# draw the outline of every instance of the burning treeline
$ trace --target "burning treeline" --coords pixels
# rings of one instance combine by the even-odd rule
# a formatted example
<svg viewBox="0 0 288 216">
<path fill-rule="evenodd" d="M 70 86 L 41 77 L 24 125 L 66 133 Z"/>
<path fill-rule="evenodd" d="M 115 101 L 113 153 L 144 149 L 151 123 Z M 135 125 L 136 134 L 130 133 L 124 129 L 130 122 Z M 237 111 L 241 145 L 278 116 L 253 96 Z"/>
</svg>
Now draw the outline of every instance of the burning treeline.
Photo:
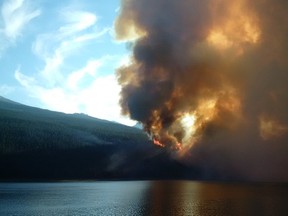
<svg viewBox="0 0 288 216">
<path fill-rule="evenodd" d="M 122 87 L 121 96 L 122 113 L 142 123 L 145 129 L 151 136 L 156 144 L 174 149 L 183 149 L 179 152 L 186 152 L 193 146 L 212 142 L 232 145 L 241 141 L 246 146 L 250 143 L 280 143 L 287 146 L 288 117 L 288 3 L 284 0 L 154 0 L 122 0 L 122 7 L 118 18 L 115 23 L 116 35 L 119 40 L 130 42 L 132 51 L 130 64 L 122 67 L 117 72 L 119 83 Z"/>
</svg>

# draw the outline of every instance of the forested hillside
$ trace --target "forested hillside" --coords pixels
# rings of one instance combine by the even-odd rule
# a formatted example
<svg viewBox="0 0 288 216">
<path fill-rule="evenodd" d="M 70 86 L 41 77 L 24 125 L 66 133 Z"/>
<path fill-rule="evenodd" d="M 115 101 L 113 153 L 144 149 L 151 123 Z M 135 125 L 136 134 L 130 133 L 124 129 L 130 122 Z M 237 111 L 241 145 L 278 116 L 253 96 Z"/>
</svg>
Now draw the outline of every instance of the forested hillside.
<svg viewBox="0 0 288 216">
<path fill-rule="evenodd" d="M 136 128 L 130 127 L 115 123 L 90 117 L 84 114 L 64 114 L 22 105 L 8 100 L 2 97 L 0 100 L 0 144 L 1 142 L 0 151 L 2 153 L 12 153 L 39 150 L 52 151 L 58 149 L 68 149 L 88 146 L 114 144 L 142 144 L 149 141 L 146 135 L 140 130 Z"/>
<path fill-rule="evenodd" d="M 170 178 L 195 177 L 196 172 L 187 172 L 187 168 L 170 157 L 170 153 L 153 145 L 144 132 L 140 129 L 126 126 L 116 123 L 98 119 L 82 114 L 67 114 L 26 106 L 0 97 L 0 180 L 11 179 L 17 180 L 34 179 L 38 180 L 57 179 L 115 179 L 121 178 L 125 179 L 148 178 Z"/>
</svg>

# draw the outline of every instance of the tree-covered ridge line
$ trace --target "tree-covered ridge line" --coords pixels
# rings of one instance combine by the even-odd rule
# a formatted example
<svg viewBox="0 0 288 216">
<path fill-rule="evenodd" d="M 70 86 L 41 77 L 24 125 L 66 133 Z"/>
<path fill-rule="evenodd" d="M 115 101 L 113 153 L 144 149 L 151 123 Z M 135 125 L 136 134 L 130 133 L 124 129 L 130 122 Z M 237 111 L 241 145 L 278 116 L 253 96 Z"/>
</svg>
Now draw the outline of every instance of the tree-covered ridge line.
<svg viewBox="0 0 288 216">
<path fill-rule="evenodd" d="M 104 144 L 120 144 L 124 142 L 128 143 L 149 142 L 146 136 L 141 130 L 116 123 L 98 119 L 82 114 L 67 114 L 31 107 L 0 99 L 0 153 L 12 153 L 36 150 L 42 150 L 65 149 Z"/>
</svg>

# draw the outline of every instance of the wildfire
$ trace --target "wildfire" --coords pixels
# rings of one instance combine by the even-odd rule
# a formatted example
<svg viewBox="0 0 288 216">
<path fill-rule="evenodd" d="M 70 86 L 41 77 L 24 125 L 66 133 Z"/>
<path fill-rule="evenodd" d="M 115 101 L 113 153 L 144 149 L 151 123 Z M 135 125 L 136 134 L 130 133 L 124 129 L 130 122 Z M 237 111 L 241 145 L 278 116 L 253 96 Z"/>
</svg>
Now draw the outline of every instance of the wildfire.
<svg viewBox="0 0 288 216">
<path fill-rule="evenodd" d="M 171 146 L 171 149 L 174 150 L 179 151 L 183 149 L 182 144 L 178 142 L 173 146 Z M 162 148 L 166 147 L 165 144 L 161 143 L 159 140 L 155 139 L 153 139 L 153 144 Z"/>
<path fill-rule="evenodd" d="M 149 135 L 156 138 L 152 139 L 154 144 L 161 147 L 166 147 L 181 152 L 182 155 L 201 139 L 205 130 L 206 126 L 213 122 L 217 122 L 222 127 L 233 128 L 238 120 L 241 119 L 241 102 L 236 92 L 227 87 L 225 92 L 221 91 L 208 98 L 201 98 L 197 101 L 197 105 L 192 109 L 188 111 L 178 113 L 173 121 L 173 123 L 168 126 L 163 125 L 160 111 L 154 111 L 151 120 L 150 131 Z M 228 121 L 222 121 L 221 119 L 222 115 L 228 115 L 227 119 L 232 118 Z M 172 109 L 173 107 L 171 103 L 167 103 L 168 108 Z"/>
<path fill-rule="evenodd" d="M 281 115 L 271 118 L 259 115 L 267 109 L 268 114 L 274 110 L 288 110 L 280 107 L 282 101 L 287 101 L 287 95 L 280 92 L 286 92 L 287 86 L 285 80 L 286 62 L 286 31 L 282 33 L 280 29 L 287 29 L 285 24 L 278 21 L 286 17 L 286 10 L 277 7 L 269 9 L 270 1 L 229 0 L 188 1 L 184 0 L 172 1 L 123 0 L 121 12 L 115 23 L 115 27 L 118 39 L 130 41 L 132 51 L 130 64 L 122 67 L 117 72 L 118 83 L 121 87 L 121 97 L 120 102 L 122 113 L 137 121 L 141 122 L 145 130 L 156 146 L 184 152 L 189 149 L 197 143 L 210 141 L 212 136 L 220 139 L 230 132 L 237 134 L 258 124 L 260 135 L 264 140 L 282 136 L 287 133 L 287 120 L 281 119 Z M 267 91 L 279 88 L 279 107 L 268 108 L 264 106 L 267 101 Z M 255 115 L 260 117 L 257 122 L 249 122 L 248 118 Z M 277 19 L 273 20 L 266 17 L 266 13 L 274 13 Z M 258 4 L 264 9 L 267 2 L 267 12 L 256 8 Z M 270 29 L 274 29 L 277 34 L 270 36 Z M 281 12 L 279 16 L 273 11 L 277 9 Z M 147 3 L 152 10 L 145 10 Z M 272 97 L 275 104 L 276 93 Z M 261 103 L 253 98 L 261 98 Z M 279 81 L 279 77 L 284 80 Z"/>
<path fill-rule="evenodd" d="M 159 146 L 164 148 L 166 146 L 159 141 L 160 140 L 153 139 L 153 141 L 154 145 Z"/>
<path fill-rule="evenodd" d="M 182 142 L 185 143 L 189 142 L 190 138 L 192 137 L 196 130 L 195 125 L 195 115 L 191 114 L 186 114 L 182 117 L 181 122 L 184 129 L 185 133 L 184 137 L 182 138 Z"/>
<path fill-rule="evenodd" d="M 154 139 L 154 144 L 163 147 L 168 147 L 183 152 L 190 148 L 196 143 L 200 141 L 206 130 L 209 130 L 209 125 L 213 124 L 222 127 L 232 129 L 241 118 L 242 113 L 241 101 L 236 89 L 229 82 L 229 80 L 220 80 L 221 88 L 217 89 L 200 92 L 195 95 L 197 98 L 192 106 L 187 105 L 184 109 L 175 110 L 175 102 L 184 96 L 187 96 L 191 92 L 186 92 L 181 89 L 181 85 L 176 88 L 171 94 L 171 98 L 164 103 L 163 110 L 159 109 L 154 110 L 149 120 L 151 122 L 149 126 L 150 136 L 154 137 L 156 135 L 157 139 Z M 217 50 L 219 55 L 230 53 L 238 56 L 244 54 L 247 45 L 257 44 L 259 42 L 261 33 L 258 24 L 257 18 L 250 10 L 247 6 L 246 0 L 237 0 L 233 1 L 225 0 L 214 0 L 210 2 L 210 11 L 215 21 L 211 25 L 206 38 L 203 38 L 203 42 L 210 44 L 213 48 Z M 163 116 L 167 116 L 164 111 L 170 113 L 174 113 L 168 126 L 164 123 Z M 165 74 L 162 68 L 157 69 L 157 74 Z M 194 84 L 197 85 L 203 81 L 196 79 Z M 223 8 L 218 7 L 224 3 L 227 7 Z M 212 75 L 217 72 L 208 72 Z M 195 72 L 191 69 L 191 74 Z M 190 84 L 193 85 L 193 79 Z M 220 13 L 220 9 L 224 14 Z M 225 76 L 223 72 L 219 71 L 221 73 Z"/>
</svg>

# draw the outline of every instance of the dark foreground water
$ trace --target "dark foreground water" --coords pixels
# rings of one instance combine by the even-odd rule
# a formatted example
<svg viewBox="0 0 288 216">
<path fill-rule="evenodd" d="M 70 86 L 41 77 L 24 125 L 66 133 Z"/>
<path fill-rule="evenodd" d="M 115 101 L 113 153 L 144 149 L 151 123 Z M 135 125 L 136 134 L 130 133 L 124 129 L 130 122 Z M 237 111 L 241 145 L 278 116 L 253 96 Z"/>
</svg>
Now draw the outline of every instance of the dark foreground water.
<svg viewBox="0 0 288 216">
<path fill-rule="evenodd" d="M 86 182 L 42 183 L 0 183 L 0 215 L 22 216 L 59 215 L 150 215 L 211 215 L 215 216 L 232 215 L 288 215 L 288 186 L 277 184 L 253 184 L 249 185 L 245 184 L 231 184 L 203 183 L 187 181 L 116 181 L 112 182 Z"/>
</svg>

